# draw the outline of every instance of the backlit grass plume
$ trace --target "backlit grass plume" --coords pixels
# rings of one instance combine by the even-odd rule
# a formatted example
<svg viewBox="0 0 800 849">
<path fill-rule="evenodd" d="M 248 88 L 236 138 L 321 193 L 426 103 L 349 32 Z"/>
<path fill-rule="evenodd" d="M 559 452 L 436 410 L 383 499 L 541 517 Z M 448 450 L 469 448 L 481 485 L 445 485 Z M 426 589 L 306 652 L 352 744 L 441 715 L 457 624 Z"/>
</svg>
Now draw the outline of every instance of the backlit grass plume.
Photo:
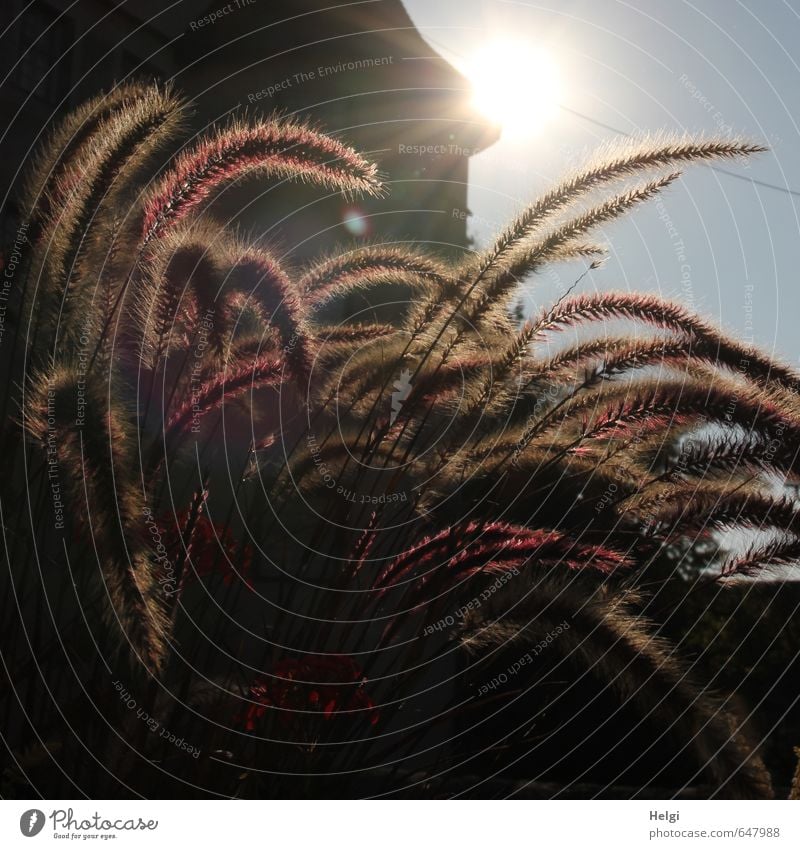
<svg viewBox="0 0 800 849">
<path fill-rule="evenodd" d="M 721 549 L 697 569 L 697 584 L 763 575 L 800 558 L 800 522 L 794 488 L 800 481 L 800 374 L 668 300 L 632 293 L 569 294 L 520 323 L 509 312 L 520 280 L 564 259 L 596 267 L 598 229 L 671 187 L 683 165 L 748 156 L 764 148 L 743 141 L 657 136 L 610 148 L 527 207 L 486 249 L 452 263 L 409 244 L 358 244 L 302 265 L 213 221 L 209 202 L 248 178 L 302 181 L 345 195 L 382 193 L 375 166 L 346 145 L 290 120 L 238 121 L 202 135 L 154 172 L 154 154 L 179 135 L 186 106 L 169 91 L 133 83 L 87 104 L 58 129 L 28 183 L 29 220 L 36 223 L 20 325 L 25 357 L 16 357 L 19 415 L 4 437 L 20 449 L 3 498 L 4 521 L 16 560 L 34 560 L 66 588 L 62 598 L 92 598 L 104 625 L 74 617 L 75 652 L 86 636 L 133 659 L 136 672 L 111 670 L 155 721 L 198 749 L 168 747 L 108 692 L 108 670 L 95 677 L 109 727 L 91 729 L 124 787 L 172 794 L 185 781 L 205 794 L 412 792 L 414 772 L 494 775 L 519 763 L 550 781 L 577 782 L 691 785 L 708 795 L 768 797 L 772 781 L 732 692 L 712 694 L 658 629 L 648 601 L 682 578 L 664 558 L 700 543 Z M 591 726 L 594 702 L 625 712 L 612 763 L 555 755 L 547 742 Z M 405 293 L 379 322 L 360 322 L 346 314 L 353 296 L 377 304 L 386 286 Z M 587 704 L 538 736 L 529 730 L 553 722 L 577 691 Z M 636 733 L 650 740 L 658 767 L 650 769 Z M 136 757 L 102 741 L 121 732 Z"/>
<path fill-rule="evenodd" d="M 375 194 L 380 191 L 375 166 L 368 163 L 350 148 L 330 138 L 319 134 L 300 124 L 274 121 L 250 125 L 235 121 L 226 129 L 215 131 L 188 150 L 180 154 L 171 168 L 149 191 L 144 203 L 143 239 L 146 243 L 195 210 L 219 187 L 243 178 L 261 175 L 283 179 L 300 179 L 332 190 L 355 194 Z"/>
</svg>

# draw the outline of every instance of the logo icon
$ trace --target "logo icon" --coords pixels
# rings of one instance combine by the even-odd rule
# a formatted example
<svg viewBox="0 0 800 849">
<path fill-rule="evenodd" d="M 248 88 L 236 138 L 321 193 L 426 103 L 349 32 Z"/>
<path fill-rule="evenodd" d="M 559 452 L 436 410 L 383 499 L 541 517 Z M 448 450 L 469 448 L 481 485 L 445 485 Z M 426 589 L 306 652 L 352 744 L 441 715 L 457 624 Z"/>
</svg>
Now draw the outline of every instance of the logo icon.
<svg viewBox="0 0 800 849">
<path fill-rule="evenodd" d="M 391 394 L 391 406 L 390 425 L 394 423 L 401 410 L 403 402 L 407 399 L 411 391 L 412 386 L 410 381 L 411 373 L 408 369 L 401 371 L 400 378 L 393 383 L 395 391 Z"/>
<path fill-rule="evenodd" d="M 30 809 L 22 814 L 20 818 L 20 829 L 23 835 L 30 837 L 38 835 L 43 828 L 45 823 L 45 815 L 41 810 L 35 809 Z"/>
</svg>

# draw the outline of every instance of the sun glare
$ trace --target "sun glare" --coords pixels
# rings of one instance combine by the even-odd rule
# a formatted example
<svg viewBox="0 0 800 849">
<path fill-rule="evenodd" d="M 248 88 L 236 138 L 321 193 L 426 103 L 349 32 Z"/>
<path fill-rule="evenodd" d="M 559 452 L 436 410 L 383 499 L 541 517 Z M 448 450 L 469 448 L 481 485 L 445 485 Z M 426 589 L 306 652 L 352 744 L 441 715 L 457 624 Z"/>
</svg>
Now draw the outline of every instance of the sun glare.
<svg viewBox="0 0 800 849">
<path fill-rule="evenodd" d="M 473 87 L 473 103 L 477 109 L 500 126 L 509 135 L 536 135 L 556 113 L 561 96 L 561 81 L 557 66 L 553 59 L 545 50 L 524 42 L 498 41 L 477 52 L 465 71 Z"/>
</svg>

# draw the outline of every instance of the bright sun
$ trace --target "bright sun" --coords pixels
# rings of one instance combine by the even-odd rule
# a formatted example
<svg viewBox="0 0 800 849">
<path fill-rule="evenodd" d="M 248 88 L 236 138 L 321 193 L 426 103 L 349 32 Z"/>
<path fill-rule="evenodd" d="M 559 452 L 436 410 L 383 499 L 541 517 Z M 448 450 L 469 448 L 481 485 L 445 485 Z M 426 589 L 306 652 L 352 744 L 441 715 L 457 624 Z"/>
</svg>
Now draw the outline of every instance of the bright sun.
<svg viewBox="0 0 800 849">
<path fill-rule="evenodd" d="M 491 44 L 476 53 L 465 70 L 473 88 L 473 103 L 478 110 L 503 128 L 510 136 L 537 135 L 556 112 L 561 98 L 561 81 L 557 65 L 546 51 L 524 42 L 500 41 Z"/>
</svg>

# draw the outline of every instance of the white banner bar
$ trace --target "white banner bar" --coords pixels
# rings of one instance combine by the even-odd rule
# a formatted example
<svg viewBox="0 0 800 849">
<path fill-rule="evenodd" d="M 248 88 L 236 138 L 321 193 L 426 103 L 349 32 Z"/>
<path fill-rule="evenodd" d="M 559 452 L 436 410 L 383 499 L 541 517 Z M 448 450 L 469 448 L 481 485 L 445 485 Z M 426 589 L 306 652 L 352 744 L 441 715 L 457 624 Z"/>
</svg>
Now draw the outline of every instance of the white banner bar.
<svg viewBox="0 0 800 849">
<path fill-rule="evenodd" d="M 441 847 L 590 847 L 594 849 L 641 849 L 645 847 L 800 847 L 800 804 L 781 801 L 681 801 L 676 803 L 639 801 L 470 801 L 466 804 L 426 801 L 376 801 L 370 802 L 301 800 L 291 801 L 51 801 L 0 801 L 0 847 L 32 846 L 55 840 L 61 844 L 91 841 L 115 845 L 172 849 L 183 847 L 323 847 L 327 849 L 359 849 L 366 846 L 394 849 Z"/>
</svg>

